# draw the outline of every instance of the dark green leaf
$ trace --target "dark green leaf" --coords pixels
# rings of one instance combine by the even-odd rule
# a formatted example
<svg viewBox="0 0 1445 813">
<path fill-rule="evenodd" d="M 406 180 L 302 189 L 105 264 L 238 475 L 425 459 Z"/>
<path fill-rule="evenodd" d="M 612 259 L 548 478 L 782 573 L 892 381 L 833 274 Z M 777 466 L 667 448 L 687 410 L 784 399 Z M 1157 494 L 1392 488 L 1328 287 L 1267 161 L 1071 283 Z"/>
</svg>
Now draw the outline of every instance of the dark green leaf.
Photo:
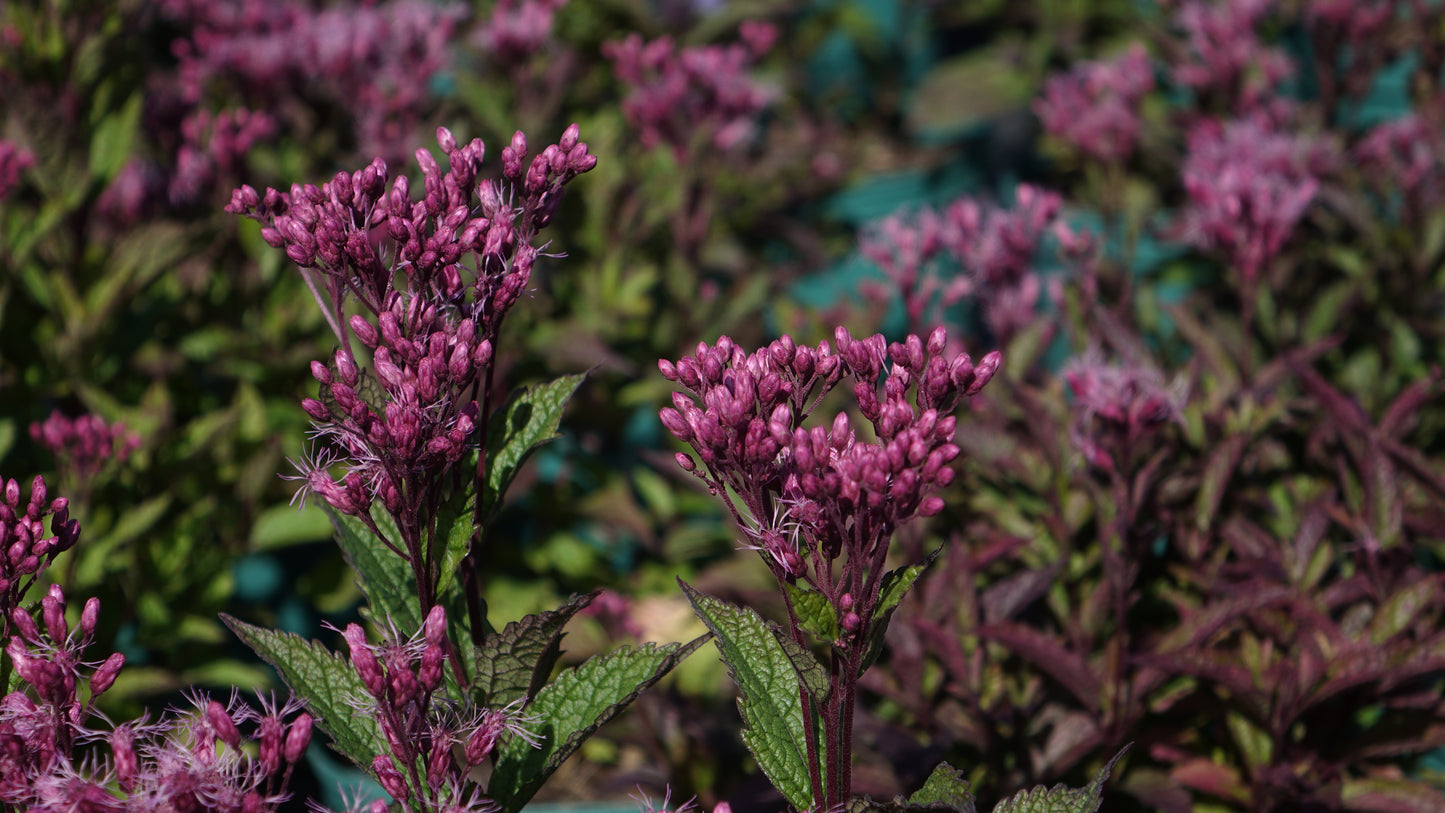
<svg viewBox="0 0 1445 813">
<path fill-rule="evenodd" d="M 565 405 L 585 377 L 585 373 L 564 376 L 558 379 L 521 390 L 491 416 L 487 436 L 487 447 L 490 454 L 488 475 L 482 496 L 482 514 L 484 523 L 489 523 L 499 509 L 507 488 L 524 462 L 538 447 L 557 436 L 558 425 Z"/>
<path fill-rule="evenodd" d="M 760 616 L 750 609 L 737 607 L 699 592 L 679 579 L 679 583 L 698 616 L 714 635 L 714 640 L 739 690 L 738 704 L 744 723 L 743 739 L 772 783 L 795 808 L 807 810 L 813 803 L 808 756 L 809 749 L 800 697 L 799 674 L 780 643 Z"/>
<path fill-rule="evenodd" d="M 911 566 L 896 569 L 885 574 L 881 581 L 879 602 L 872 621 L 866 633 L 868 637 L 868 649 L 860 665 L 860 675 L 873 665 L 881 654 L 887 627 L 895 610 L 915 581 L 938 557 L 943 549 L 939 548 L 930 553 L 925 559 Z"/>
<path fill-rule="evenodd" d="M 591 658 L 576 668 L 565 672 L 541 689 L 525 710 L 541 722 L 535 731 L 542 739 L 540 748 L 534 748 L 520 738 L 512 737 L 501 746 L 497 763 L 487 788 L 487 794 L 509 813 L 520 810 L 555 770 L 596 730 L 614 717 L 644 691 L 658 681 L 679 662 L 703 643 L 706 638 L 699 638 L 687 644 L 646 645 L 636 650 L 626 648 Z"/>
<path fill-rule="evenodd" d="M 384 740 L 373 718 L 356 710 L 355 703 L 369 696 L 360 677 L 348 662 L 316 641 L 307 641 L 293 634 L 271 630 L 248 624 L 223 613 L 220 618 L 240 639 L 277 670 L 295 695 L 306 702 L 318 725 L 332 737 L 334 748 L 368 771 L 373 755 L 382 752 Z"/>
<path fill-rule="evenodd" d="M 802 586 L 786 584 L 785 588 L 804 630 L 818 637 L 825 642 L 830 642 L 838 638 L 841 632 L 835 607 L 821 592 Z"/>
<path fill-rule="evenodd" d="M 1101 805 L 1103 786 L 1115 765 L 1128 750 L 1127 746 L 1105 765 L 1087 787 L 1077 789 L 1069 788 L 1061 784 L 1046 789 L 1042 786 L 1023 791 L 1001 802 L 993 809 L 993 813 L 1096 813 Z"/>
<path fill-rule="evenodd" d="M 472 683 L 478 704 L 491 707 L 502 707 L 521 697 L 535 697 L 551 672 L 561 652 L 562 629 L 573 616 L 587 606 L 599 593 L 595 591 L 585 595 L 575 596 L 559 609 L 531 615 L 510 623 L 501 631 L 488 637 L 483 646 L 475 650 L 476 673 Z"/>
<path fill-rule="evenodd" d="M 381 629 L 394 625 L 403 636 L 409 636 L 421 627 L 422 619 L 414 572 L 410 563 L 389 547 L 358 518 L 341 513 L 323 502 L 322 508 L 330 518 L 336 531 L 335 539 L 347 561 L 356 573 L 369 605 L 365 615 Z M 394 523 L 378 501 L 372 506 L 371 517 L 378 527 L 396 546 L 401 547 L 401 539 Z"/>
</svg>

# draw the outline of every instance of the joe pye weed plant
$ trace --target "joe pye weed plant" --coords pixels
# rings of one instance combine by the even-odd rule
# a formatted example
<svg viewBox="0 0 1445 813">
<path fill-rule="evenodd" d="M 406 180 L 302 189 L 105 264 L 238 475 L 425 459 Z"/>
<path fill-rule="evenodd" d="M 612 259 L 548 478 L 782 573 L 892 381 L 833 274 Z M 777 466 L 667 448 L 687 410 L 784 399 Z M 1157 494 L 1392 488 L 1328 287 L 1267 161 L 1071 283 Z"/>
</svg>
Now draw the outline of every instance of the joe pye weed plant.
<svg viewBox="0 0 1445 813">
<path fill-rule="evenodd" d="M 499 177 L 482 175 L 484 144 L 436 131 L 446 168 L 426 149 L 415 153 L 424 180 L 415 195 L 407 177 L 391 178 L 382 159 L 318 185 L 236 190 L 227 211 L 260 221 L 264 240 L 295 262 L 336 337 L 331 359 L 312 363 L 319 395 L 301 402 L 314 425 L 314 447 L 298 461 L 299 498 L 320 501 L 368 602 L 366 621 L 339 630 L 346 651 L 225 616 L 230 629 L 280 672 L 296 699 L 262 699 L 260 708 L 193 695 L 195 711 L 109 726 L 92 709 L 124 664 L 121 655 L 86 661 L 99 610 L 95 600 L 68 626 L 63 591 L 53 587 L 40 604 L 40 624 L 8 589 L 7 621 L 14 631 L 5 665 L 19 680 L 0 708 L 0 789 L 4 803 L 44 810 L 268 810 L 288 800 L 288 780 L 316 725 L 404 811 L 520 810 L 569 755 L 706 639 L 619 649 L 557 672 L 563 628 L 596 594 L 494 628 L 480 589 L 493 520 L 520 465 L 556 432 L 566 403 L 585 376 L 569 375 L 503 396 L 495 356 L 502 325 L 548 246 L 537 237 L 557 212 L 564 186 L 596 165 L 575 125 L 534 156 L 520 132 L 502 150 Z M 892 566 L 889 542 L 898 526 L 943 507 L 934 490 L 951 482 L 957 406 L 986 385 L 1001 357 L 945 353 L 944 331 L 888 345 L 881 335 L 859 340 L 840 327 L 833 342 L 801 347 L 786 336 L 751 355 L 725 337 L 660 370 L 682 388 L 661 420 L 696 453 L 677 460 L 723 500 L 784 591 L 786 626 L 682 586 L 738 682 L 745 741 L 788 804 L 799 810 L 975 810 L 961 774 L 942 764 L 916 794 L 884 803 L 851 795 L 852 724 L 859 678 L 879 655 L 888 618 L 931 559 Z M 8 551 L 6 585 L 29 589 L 38 571 L 78 539 L 78 525 L 38 478 L 25 504 L 11 480 L 0 513 Z M 1025 791 L 997 810 L 1096 809 L 1107 767 L 1088 788 Z M 845 411 L 824 427 L 804 424 L 845 379 L 869 428 L 860 434 Z"/>
</svg>

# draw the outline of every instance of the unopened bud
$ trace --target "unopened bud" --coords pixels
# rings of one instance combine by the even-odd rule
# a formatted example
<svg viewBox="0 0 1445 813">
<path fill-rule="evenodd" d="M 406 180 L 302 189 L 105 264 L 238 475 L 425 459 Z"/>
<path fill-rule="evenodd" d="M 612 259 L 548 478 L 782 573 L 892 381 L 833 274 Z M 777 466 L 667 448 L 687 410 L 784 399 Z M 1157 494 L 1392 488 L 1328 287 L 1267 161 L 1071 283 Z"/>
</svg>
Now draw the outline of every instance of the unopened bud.
<svg viewBox="0 0 1445 813">
<path fill-rule="evenodd" d="M 111 654 L 91 676 L 90 685 L 92 700 L 107 691 L 113 684 L 124 665 L 126 659 L 122 653 L 117 652 Z"/>
<path fill-rule="evenodd" d="M 283 754 L 287 763 L 293 764 L 298 762 L 304 754 L 311 740 L 314 720 L 310 714 L 302 712 L 291 723 L 287 732 Z"/>
</svg>

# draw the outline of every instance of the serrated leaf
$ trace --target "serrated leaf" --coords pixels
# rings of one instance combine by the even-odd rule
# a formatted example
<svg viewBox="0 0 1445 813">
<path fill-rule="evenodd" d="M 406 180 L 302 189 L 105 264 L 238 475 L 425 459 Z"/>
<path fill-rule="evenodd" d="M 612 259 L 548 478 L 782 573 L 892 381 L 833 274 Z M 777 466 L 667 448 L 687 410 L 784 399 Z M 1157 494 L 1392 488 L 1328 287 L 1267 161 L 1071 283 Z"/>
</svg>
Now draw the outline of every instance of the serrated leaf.
<svg viewBox="0 0 1445 813">
<path fill-rule="evenodd" d="M 909 806 L 923 806 L 944 807 L 951 810 L 972 812 L 975 808 L 975 800 L 969 784 L 962 772 L 945 762 L 939 764 L 930 775 L 922 787 L 906 799 Z"/>
<path fill-rule="evenodd" d="M 307 641 L 296 635 L 255 626 L 223 613 L 220 619 L 260 657 L 275 668 L 295 695 L 306 702 L 317 723 L 333 740 L 333 746 L 359 766 L 369 770 L 371 758 L 382 751 L 383 738 L 372 716 L 356 712 L 354 701 L 368 696 L 364 683 L 349 663 L 317 641 Z"/>
<path fill-rule="evenodd" d="M 551 672 L 561 652 L 560 645 L 563 627 L 577 613 L 586 607 L 601 591 L 595 591 L 586 595 L 574 596 L 560 609 L 529 615 L 518 621 L 508 623 L 503 630 L 487 638 L 483 646 L 475 650 L 476 673 L 471 683 L 481 706 L 502 707 L 521 697 L 535 696 Z"/>
<path fill-rule="evenodd" d="M 699 592 L 679 578 L 679 583 L 698 616 L 713 634 L 715 642 L 739 691 L 738 704 L 744 724 L 743 740 L 773 784 L 796 809 L 809 810 L 814 800 L 809 773 L 808 744 L 799 692 L 799 675 L 786 652 L 760 616 L 750 609 L 737 607 Z"/>
<path fill-rule="evenodd" d="M 357 575 L 360 586 L 369 603 L 366 615 L 372 622 L 383 628 L 393 624 L 406 637 L 421 628 L 422 617 L 412 565 L 390 548 L 358 518 L 340 512 L 324 502 L 321 507 L 331 520 L 336 532 L 335 539 L 345 558 Z M 402 544 L 393 522 L 379 502 L 372 506 L 371 518 L 398 548 Z"/>
<path fill-rule="evenodd" d="M 792 584 L 784 584 L 785 588 L 803 629 L 825 641 L 831 642 L 839 637 L 841 631 L 836 610 L 832 603 L 819 591 Z"/>
<path fill-rule="evenodd" d="M 826 698 L 829 692 L 829 681 L 827 673 L 822 665 L 810 651 L 792 639 L 787 631 L 775 625 L 772 625 L 774 635 L 792 664 L 802 684 L 812 695 L 815 702 L 820 703 Z"/>
<path fill-rule="evenodd" d="M 879 602 L 867 632 L 869 645 L 859 669 L 860 675 L 873 665 L 881 654 L 887 627 L 895 610 L 917 579 L 940 555 L 942 548 L 938 548 L 916 564 L 890 571 L 884 575 L 881 581 Z"/>
<path fill-rule="evenodd" d="M 525 461 L 537 448 L 555 437 L 564 407 L 587 373 L 569 375 L 519 391 L 490 418 L 487 441 L 489 453 L 487 478 L 481 494 L 483 523 L 489 523 L 498 510 L 506 490 Z"/>
<path fill-rule="evenodd" d="M 498 760 L 485 792 L 508 813 L 520 810 L 548 778 L 593 733 L 611 719 L 705 641 L 703 636 L 687 644 L 645 645 L 635 650 L 626 648 L 594 657 L 575 668 L 567 671 L 541 689 L 525 710 L 542 722 L 533 732 L 542 738 L 539 749 L 516 737 L 510 738 L 500 747 Z"/>
<path fill-rule="evenodd" d="M 1128 751 L 1127 745 L 1105 765 L 1087 787 L 1077 789 L 1069 788 L 1061 784 L 1046 789 L 1042 786 L 1020 792 L 994 806 L 993 813 L 1097 813 L 1102 801 L 1102 789 L 1115 765 Z"/>
</svg>

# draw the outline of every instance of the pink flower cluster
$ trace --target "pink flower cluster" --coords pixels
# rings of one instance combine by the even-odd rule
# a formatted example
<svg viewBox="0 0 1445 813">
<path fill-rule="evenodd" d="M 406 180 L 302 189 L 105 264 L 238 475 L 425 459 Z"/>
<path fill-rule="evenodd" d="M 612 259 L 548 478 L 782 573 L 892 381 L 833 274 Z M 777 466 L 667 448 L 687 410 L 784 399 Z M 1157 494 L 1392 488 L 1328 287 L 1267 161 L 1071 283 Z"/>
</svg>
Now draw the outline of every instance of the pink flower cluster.
<svg viewBox="0 0 1445 813">
<path fill-rule="evenodd" d="M 1179 83 L 1222 100 L 1229 112 L 1239 115 L 1271 107 L 1279 98 L 1275 92 L 1279 84 L 1293 74 L 1293 62 L 1283 50 L 1266 47 L 1257 32 L 1257 27 L 1275 5 L 1272 0 L 1183 0 L 1176 13 L 1175 24 L 1185 35 L 1185 54 L 1173 63 L 1173 77 Z"/>
<path fill-rule="evenodd" d="M 4 199 L 19 183 L 21 173 L 35 164 L 35 158 L 33 154 L 8 141 L 0 140 L 0 199 Z"/>
<path fill-rule="evenodd" d="M 943 502 L 930 492 L 951 482 L 955 420 L 952 414 L 964 397 L 974 395 L 987 383 L 1002 360 L 996 351 L 975 364 L 967 354 L 944 358 L 947 333 L 940 327 L 925 342 L 916 335 L 889 346 L 881 335 L 855 341 L 841 326 L 835 333 L 835 345 L 797 346 L 786 336 L 750 354 L 723 336 L 715 345 L 699 344 L 696 355 L 658 363 L 663 376 L 684 388 L 660 414 L 664 426 L 698 456 L 678 454 L 679 465 L 703 479 L 713 492 L 725 498 L 778 579 L 787 583 L 803 577 L 833 600 L 864 601 L 863 574 L 880 568 L 893 531 L 913 516 L 937 514 Z M 851 377 L 857 409 L 872 426 L 873 442 L 855 436 L 846 413 L 838 413 L 828 426 L 803 426 L 812 411 L 845 376 Z M 844 554 L 852 569 L 840 577 L 831 564 Z M 853 621 L 867 623 L 868 606 L 858 606 Z M 731 502 L 734 492 L 743 505 Z"/>
<path fill-rule="evenodd" d="M 506 65 L 524 63 L 545 47 L 551 39 L 556 12 L 566 5 L 567 0 L 498 0 L 487 20 L 477 26 L 471 40 L 482 49 L 493 62 Z"/>
<path fill-rule="evenodd" d="M 1184 397 L 1182 378 L 1169 385 L 1156 369 L 1142 364 L 1106 364 L 1099 353 L 1091 352 L 1068 362 L 1063 371 L 1063 376 L 1074 398 L 1075 420 L 1070 431 L 1071 439 L 1091 465 L 1106 471 L 1129 465 L 1132 454 L 1142 439 L 1165 424 L 1181 419 Z"/>
<path fill-rule="evenodd" d="M 10 639 L 7 651 L 22 685 L 0 700 L 0 802 L 29 809 L 140 813 L 152 811 L 205 810 L 221 813 L 256 813 L 275 810 L 290 797 L 287 788 L 292 772 L 310 743 L 313 720 L 293 701 L 280 705 L 263 699 L 260 711 L 241 703 L 235 695 L 225 704 L 194 694 L 194 713 L 173 714 L 152 725 L 142 719 L 118 725 L 107 731 L 90 728 L 95 700 L 112 686 L 126 659 L 116 652 L 97 664 L 83 658 L 93 641 L 100 611 L 98 599 L 88 600 L 74 629 L 66 625 L 64 593 L 55 585 L 41 601 L 41 625 L 26 611 L 14 608 L 8 616 L 18 634 Z M 87 741 L 105 743 L 105 750 L 85 757 L 78 745 Z"/>
<path fill-rule="evenodd" d="M 102 471 L 106 464 L 112 461 L 123 461 L 140 446 L 139 434 L 127 431 L 123 423 L 108 424 L 99 416 L 87 414 L 70 419 L 57 409 L 43 422 L 32 423 L 29 428 L 30 436 L 52 453 L 57 459 L 59 468 L 72 484 L 81 485 L 86 484 Z"/>
<path fill-rule="evenodd" d="M 268 114 L 240 108 L 214 114 L 199 108 L 181 123 L 182 144 L 176 156 L 176 166 L 167 186 L 171 205 L 180 205 L 201 200 L 222 178 L 232 178 L 243 165 L 245 157 L 255 144 L 272 136 L 278 130 L 275 120 Z"/>
<path fill-rule="evenodd" d="M 527 729 L 534 721 L 519 711 L 520 703 L 500 709 L 454 709 L 433 700 L 445 679 L 444 671 L 448 666 L 445 610 L 439 605 L 432 608 L 416 638 L 403 640 L 397 634 L 380 644 L 369 644 L 360 625 L 350 624 L 344 631 L 352 665 L 365 685 L 368 697 L 355 699 L 358 713 L 376 719 L 388 751 L 375 756 L 372 768 L 384 790 L 407 809 L 483 812 L 497 807 L 483 797 L 468 775 L 487 761 L 505 733 L 537 747 L 539 740 Z"/>
<path fill-rule="evenodd" d="M 1089 236 L 1074 231 L 1058 217 L 1063 201 L 1058 194 L 1023 183 L 1016 188 L 1014 208 L 1004 208 L 972 198 L 959 198 L 940 212 L 925 208 L 909 217 L 894 215 L 870 227 L 860 241 L 860 253 L 877 264 L 888 278 L 887 286 L 870 285 L 864 292 L 879 297 L 900 293 L 911 327 L 940 318 L 942 310 L 971 295 L 982 303 L 985 320 L 997 341 L 1005 343 L 1034 320 L 1043 285 L 1033 266 L 1047 239 L 1053 237 L 1066 261 L 1075 262 L 1092 249 Z"/>
<path fill-rule="evenodd" d="M 1400 211 L 1408 215 L 1423 216 L 1445 201 L 1445 135 L 1429 125 L 1419 113 L 1412 113 L 1373 128 L 1354 148 L 1354 156 L 1367 171 L 1366 178 L 1384 196 L 1401 195 Z"/>
<path fill-rule="evenodd" d="M 1080 63 L 1068 72 L 1048 78 L 1043 97 L 1035 103 L 1034 109 L 1049 133 L 1074 147 L 1085 155 L 1106 163 L 1118 163 L 1127 159 L 1137 143 L 1140 126 L 1140 106 L 1143 99 L 1154 87 L 1153 70 L 1147 53 L 1137 41 L 1123 54 L 1111 60 Z"/>
<path fill-rule="evenodd" d="M 778 31 L 768 24 L 750 21 L 740 27 L 741 43 L 678 48 L 669 36 L 646 42 L 635 33 L 623 40 L 606 43 L 602 51 L 613 63 L 617 78 L 630 87 L 622 108 L 631 125 L 639 131 L 642 145 L 648 149 L 662 143 L 670 146 L 681 161 L 705 144 L 724 151 L 745 143 L 754 132 L 756 115 L 770 104 L 774 94 L 749 76 L 746 70 L 772 48 Z"/>
<path fill-rule="evenodd" d="M 12 614 L 20 605 L 21 599 L 35 582 L 38 574 L 50 565 L 58 555 L 74 546 L 80 534 L 79 521 L 70 518 L 67 498 L 50 499 L 44 477 L 35 476 L 27 500 L 22 504 L 20 485 L 15 479 L 3 481 L 3 499 L 0 503 L 0 634 L 7 633 Z M 46 534 L 45 525 L 48 518 L 50 531 Z"/>
<path fill-rule="evenodd" d="M 173 43 L 184 99 L 193 104 L 199 102 L 212 82 L 237 83 L 248 100 L 275 104 L 276 88 L 301 88 L 355 114 L 355 142 L 362 153 L 401 159 L 423 113 L 431 104 L 430 81 L 446 66 L 456 31 L 466 12 L 463 5 L 416 0 L 329 4 L 321 8 L 292 0 L 232 0 L 228 2 L 204 3 L 180 1 L 169 3 L 171 13 L 194 26 L 190 37 Z M 266 111 L 280 114 L 279 106 Z"/>
<path fill-rule="evenodd" d="M 1321 178 L 1333 170 L 1338 158 L 1327 145 L 1309 138 L 1276 130 L 1257 116 L 1225 123 L 1209 120 L 1198 123 L 1188 135 L 1188 153 L 1181 174 L 1190 202 L 1183 219 L 1185 237 L 1200 246 L 1220 253 L 1249 281 L 1253 281 L 1280 250 L 1314 198 Z"/>
<path fill-rule="evenodd" d="M 269 188 L 263 196 L 248 185 L 235 191 L 227 211 L 261 221 L 263 238 L 300 266 L 341 344 L 330 365 L 314 362 L 311 371 L 322 386 L 322 398 L 302 402 L 325 446 L 299 468 L 306 487 L 337 509 L 372 525 L 368 507 L 378 498 L 395 519 L 403 539 L 386 541 L 415 568 L 422 585 L 439 577 L 422 537 L 434 531 L 425 518 L 440 500 L 445 476 L 468 449 L 490 386 L 492 350 L 505 315 L 526 288 L 540 250 L 533 242 L 559 208 L 563 186 L 597 163 L 573 124 L 559 140 L 529 159 L 526 138 L 519 131 L 501 152 L 501 179 L 479 178 L 485 147 L 479 138 L 462 147 L 448 130 L 439 127 L 436 138 L 449 163 L 445 172 L 427 149 L 415 152 L 423 173 L 422 195 L 414 200 L 410 183 L 404 175 L 388 183 L 386 163 L 379 158 L 360 171 L 339 174 L 319 187 L 294 185 L 288 194 Z M 353 338 L 373 352 L 370 371 L 358 367 Z M 339 455 L 349 470 L 339 482 L 327 470 Z M 355 301 L 363 312 L 345 316 L 347 302 Z M 423 606 L 431 606 L 422 586 Z"/>
</svg>

